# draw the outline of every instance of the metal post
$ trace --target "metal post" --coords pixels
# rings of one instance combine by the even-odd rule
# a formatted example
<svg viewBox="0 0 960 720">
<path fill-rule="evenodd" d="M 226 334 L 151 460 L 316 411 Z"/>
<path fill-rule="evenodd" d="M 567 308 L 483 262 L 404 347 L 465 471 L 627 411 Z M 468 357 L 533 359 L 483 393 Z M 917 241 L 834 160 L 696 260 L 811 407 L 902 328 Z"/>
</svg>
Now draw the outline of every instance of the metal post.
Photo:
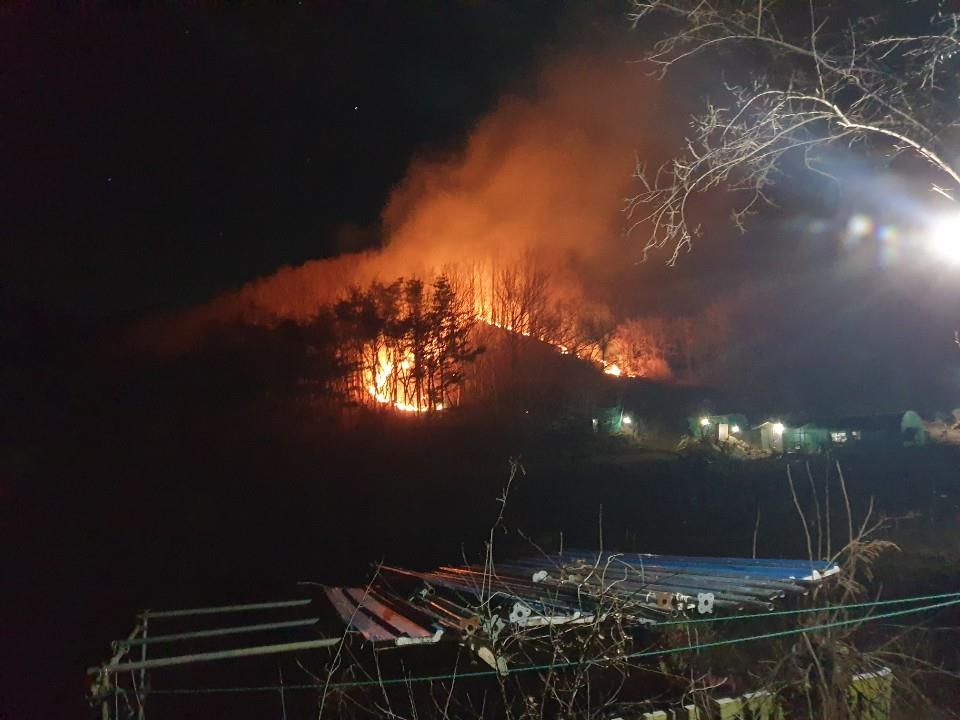
<svg viewBox="0 0 960 720">
<path fill-rule="evenodd" d="M 101 704 L 101 720 L 111 720 L 110 703 L 112 697 L 115 707 L 114 718 L 119 717 L 119 712 L 116 706 L 118 693 L 114 681 L 116 676 L 112 676 L 108 666 L 113 666 L 118 664 L 120 660 L 129 650 L 129 642 L 138 636 L 144 627 L 142 622 L 136 625 L 128 636 L 126 641 L 113 643 L 115 651 L 107 665 L 101 667 L 88 670 L 88 674 L 98 674 L 98 679 L 92 687 L 93 698 L 100 698 Z"/>
<path fill-rule="evenodd" d="M 140 669 L 140 682 L 138 692 L 138 720 L 145 720 L 146 685 L 146 666 Z M 142 632 L 141 636 L 144 641 L 141 647 L 141 662 L 146 663 L 147 650 L 148 616 L 144 615 L 142 622 Z"/>
<path fill-rule="evenodd" d="M 283 608 L 303 606 L 311 603 L 311 599 L 302 599 L 298 600 L 271 602 L 226 606 L 197 608 L 167 611 L 145 611 L 140 614 L 140 618 L 168 618 L 237 612 Z"/>
<path fill-rule="evenodd" d="M 110 708 L 109 704 L 110 700 L 110 696 L 104 694 L 101 704 L 101 720 L 110 720 Z M 109 673 L 104 672 L 103 677 L 104 678 L 102 688 L 104 691 L 110 687 Z"/>
<path fill-rule="evenodd" d="M 342 642 L 342 638 L 331 638 L 243 648 L 153 659 L 144 661 L 124 662 L 115 662 L 99 668 L 88 668 L 88 674 L 95 674 L 99 672 L 109 672 L 116 673 L 205 662 L 246 657 L 293 652 L 304 650 L 332 647 Z"/>
<path fill-rule="evenodd" d="M 152 645 L 187 640 L 261 632 L 311 626 L 319 622 L 319 617 L 311 617 L 298 620 L 240 626 L 236 626 L 170 634 L 154 635 L 148 638 L 144 637 L 126 641 L 130 646 L 151 644 Z"/>
</svg>

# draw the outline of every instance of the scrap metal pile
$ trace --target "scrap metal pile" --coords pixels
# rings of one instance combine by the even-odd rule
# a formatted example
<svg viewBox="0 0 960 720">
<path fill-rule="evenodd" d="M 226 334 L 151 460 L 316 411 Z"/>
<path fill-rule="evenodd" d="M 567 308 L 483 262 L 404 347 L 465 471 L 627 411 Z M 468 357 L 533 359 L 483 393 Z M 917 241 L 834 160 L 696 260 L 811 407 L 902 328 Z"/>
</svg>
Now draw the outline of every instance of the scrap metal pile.
<svg viewBox="0 0 960 720">
<path fill-rule="evenodd" d="M 773 610 L 776 602 L 789 596 L 801 596 L 840 570 L 834 563 L 823 561 L 694 557 L 569 551 L 563 554 L 518 560 L 491 568 L 469 565 L 419 572 L 381 565 L 377 578 L 368 587 L 329 587 L 324 590 L 343 622 L 370 642 L 403 645 L 437 642 L 445 638 L 468 642 L 485 662 L 504 673 L 506 663 L 489 649 L 502 633 L 549 626 L 586 624 L 613 615 L 625 626 L 652 626 L 662 621 L 717 612 L 760 612 Z"/>
<path fill-rule="evenodd" d="M 805 594 L 840 571 L 834 563 L 823 561 L 692 557 L 565 550 L 562 554 L 523 559 L 490 567 L 470 565 L 445 567 L 426 572 L 379 566 L 373 580 L 364 587 L 322 587 L 333 611 L 325 624 L 317 598 L 168 611 L 144 611 L 127 639 L 114 641 L 112 657 L 87 672 L 92 676 L 91 701 L 107 707 L 119 697 L 135 696 L 141 707 L 151 689 L 147 672 L 246 657 L 306 653 L 334 647 L 354 635 L 378 648 L 451 642 L 465 646 L 498 673 L 510 672 L 503 649 L 512 642 L 535 636 L 540 629 L 576 632 L 579 626 L 611 621 L 626 631 L 639 628 L 656 630 L 657 624 L 717 613 L 761 613 L 775 609 L 776 604 Z M 223 616 L 256 614 L 261 622 L 243 625 L 221 620 Z M 331 633 L 320 632 L 324 624 L 346 629 Z"/>
</svg>

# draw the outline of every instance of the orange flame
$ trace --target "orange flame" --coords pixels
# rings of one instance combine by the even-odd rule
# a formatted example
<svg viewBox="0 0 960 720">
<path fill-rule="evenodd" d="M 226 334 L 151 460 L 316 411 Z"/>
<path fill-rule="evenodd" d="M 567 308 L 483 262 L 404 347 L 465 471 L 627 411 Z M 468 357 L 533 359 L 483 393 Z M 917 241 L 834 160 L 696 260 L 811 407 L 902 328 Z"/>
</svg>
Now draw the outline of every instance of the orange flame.
<svg viewBox="0 0 960 720">
<path fill-rule="evenodd" d="M 378 351 L 376 367 L 365 371 L 368 381 L 367 390 L 370 395 L 378 404 L 387 405 L 401 412 L 418 414 L 426 412 L 431 409 L 429 404 L 420 400 L 415 396 L 409 398 L 403 382 L 396 382 L 395 367 L 400 369 L 402 376 L 406 377 L 408 373 L 414 366 L 415 357 L 408 351 L 398 364 L 394 362 L 391 352 L 386 348 L 382 348 Z M 436 411 L 441 411 L 445 409 L 445 405 L 441 402 L 436 404 L 431 408 Z"/>
</svg>

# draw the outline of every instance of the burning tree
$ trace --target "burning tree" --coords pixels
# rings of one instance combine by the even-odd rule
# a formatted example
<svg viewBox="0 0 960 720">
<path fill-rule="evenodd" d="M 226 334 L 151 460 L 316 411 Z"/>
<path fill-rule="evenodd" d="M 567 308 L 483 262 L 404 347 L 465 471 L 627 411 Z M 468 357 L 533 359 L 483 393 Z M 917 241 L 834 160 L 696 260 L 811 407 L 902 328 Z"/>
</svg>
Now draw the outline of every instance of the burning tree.
<svg viewBox="0 0 960 720">
<path fill-rule="evenodd" d="M 516 263 L 499 268 L 495 280 L 494 323 L 511 331 L 542 338 L 546 330 L 548 309 L 548 274 L 532 262 Z"/>
<path fill-rule="evenodd" d="M 354 287 L 334 305 L 331 314 L 339 342 L 337 350 L 339 364 L 346 370 L 341 378 L 343 394 L 359 404 L 384 405 L 411 412 L 431 411 L 458 404 L 465 375 L 463 366 L 477 355 L 470 342 L 470 331 L 475 321 L 468 298 L 458 291 L 445 275 L 438 275 L 430 286 L 416 278 L 396 280 L 388 285 L 375 281 L 366 289 Z"/>
<path fill-rule="evenodd" d="M 434 354 L 431 360 L 430 385 L 429 390 L 430 402 L 435 405 L 445 406 L 458 404 L 465 377 L 465 364 L 474 360 L 479 352 L 470 342 L 471 331 L 476 321 L 468 296 L 456 289 L 447 275 L 441 274 L 433 281 L 432 292 L 431 322 L 434 334 Z"/>
<path fill-rule="evenodd" d="M 689 318 L 643 317 L 618 322 L 607 307 L 587 302 L 528 253 L 507 264 L 485 263 L 447 266 L 424 278 L 396 278 L 392 282 L 374 281 L 364 287 L 353 285 L 335 303 L 320 306 L 309 324 L 308 376 L 301 385 L 314 390 L 316 400 L 341 399 L 349 405 L 414 413 L 430 413 L 461 405 L 468 400 L 526 408 L 540 396 L 557 400 L 556 383 L 552 386 L 545 364 L 553 354 L 569 355 L 612 374 L 660 380 L 698 381 L 727 341 L 727 323 L 714 305 Z M 488 360 L 476 362 L 481 353 L 489 349 Z"/>
<path fill-rule="evenodd" d="M 667 359 L 671 349 L 671 343 L 666 322 L 658 318 L 632 319 L 618 326 L 612 342 L 612 353 L 616 360 L 616 366 L 621 372 L 631 376 L 655 379 L 667 379 L 672 375 Z"/>
<path fill-rule="evenodd" d="M 646 57 L 664 75 L 682 61 L 700 59 L 739 76 L 717 93 L 721 97 L 693 118 L 684 151 L 652 173 L 639 169 L 643 190 L 627 202 L 632 224 L 653 227 L 643 252 L 670 245 L 672 264 L 700 231 L 691 215 L 694 196 L 723 186 L 744 196 L 733 211 L 733 221 L 742 229 L 745 218 L 771 199 L 767 193 L 789 156 L 799 156 L 808 169 L 835 179 L 828 156 L 839 145 L 886 163 L 918 161 L 934 192 L 954 202 L 960 189 L 960 127 L 957 102 L 960 80 L 960 14 L 949 0 L 890 3 L 837 2 L 779 3 L 762 0 L 636 0 L 631 14 L 635 24 L 665 18 L 668 28 Z M 738 72 L 744 65 L 756 70 Z"/>
</svg>

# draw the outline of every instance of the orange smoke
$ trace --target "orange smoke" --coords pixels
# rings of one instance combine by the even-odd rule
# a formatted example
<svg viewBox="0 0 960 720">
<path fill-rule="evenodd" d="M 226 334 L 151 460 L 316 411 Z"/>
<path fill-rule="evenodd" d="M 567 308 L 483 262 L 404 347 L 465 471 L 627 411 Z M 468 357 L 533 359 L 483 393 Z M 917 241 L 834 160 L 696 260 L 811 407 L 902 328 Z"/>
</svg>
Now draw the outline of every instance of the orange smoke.
<svg viewBox="0 0 960 720">
<path fill-rule="evenodd" d="M 198 307 L 142 327 L 142 338 L 155 346 L 192 346 L 212 323 L 239 321 L 266 323 L 280 319 L 307 320 L 322 305 L 342 295 L 350 285 L 414 276 L 427 277 L 442 268 L 458 267 L 488 275 L 530 257 L 549 274 L 551 302 L 582 303 L 584 274 L 601 267 L 634 261 L 622 236 L 622 198 L 627 195 L 637 156 L 653 154 L 659 134 L 654 125 L 657 101 L 653 87 L 640 68 L 617 59 L 581 56 L 547 64 L 532 96 L 507 96 L 473 129 L 460 152 L 442 159 L 418 158 L 390 196 L 382 216 L 386 242 L 381 250 L 341 256 L 281 269 Z"/>
<path fill-rule="evenodd" d="M 393 191 L 383 217 L 391 241 L 382 256 L 386 269 L 438 266 L 465 259 L 498 258 L 506 263 L 517 259 L 519 254 L 531 251 L 561 267 L 618 250 L 622 200 L 634 169 L 634 152 L 646 144 L 637 136 L 638 100 L 652 101 L 650 89 L 639 82 L 640 71 L 614 64 L 589 64 L 581 59 L 556 65 L 546 73 L 536 99 L 506 98 L 476 127 L 460 157 L 448 161 L 415 161 L 403 182 Z"/>
</svg>

